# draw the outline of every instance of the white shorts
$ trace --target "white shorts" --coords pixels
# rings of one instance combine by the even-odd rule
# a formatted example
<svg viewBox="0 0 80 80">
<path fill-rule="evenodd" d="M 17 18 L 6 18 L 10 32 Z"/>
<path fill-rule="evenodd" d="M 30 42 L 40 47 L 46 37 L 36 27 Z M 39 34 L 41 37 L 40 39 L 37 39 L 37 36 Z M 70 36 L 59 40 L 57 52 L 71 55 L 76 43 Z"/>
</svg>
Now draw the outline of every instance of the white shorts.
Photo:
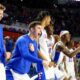
<svg viewBox="0 0 80 80">
<path fill-rule="evenodd" d="M 66 77 L 67 77 L 67 74 L 63 71 L 59 70 L 57 66 L 54 70 L 55 70 L 54 73 L 56 75 L 57 79 L 62 80 Z"/>
<path fill-rule="evenodd" d="M 71 80 L 76 80 L 75 69 L 74 68 L 74 64 L 71 62 L 70 61 L 67 65 L 67 67 L 68 75 L 71 76 Z"/>
<path fill-rule="evenodd" d="M 5 68 L 3 64 L 3 63 L 0 62 L 0 80 L 6 80 L 6 77 Z"/>
<path fill-rule="evenodd" d="M 50 79 L 54 79 L 55 78 L 54 73 L 54 69 L 55 68 L 51 67 L 47 69 L 45 68 L 44 67 L 45 76 L 47 80 Z"/>
<path fill-rule="evenodd" d="M 14 80 L 31 80 L 29 76 L 27 75 L 29 74 L 19 74 L 15 72 L 11 69 L 10 72 L 11 70 Z"/>
<path fill-rule="evenodd" d="M 53 79 L 54 80 L 56 75 L 57 79 L 62 80 L 68 75 L 64 72 L 58 69 L 58 67 L 53 67 L 46 69 L 45 67 L 44 70 L 46 79 Z"/>
</svg>

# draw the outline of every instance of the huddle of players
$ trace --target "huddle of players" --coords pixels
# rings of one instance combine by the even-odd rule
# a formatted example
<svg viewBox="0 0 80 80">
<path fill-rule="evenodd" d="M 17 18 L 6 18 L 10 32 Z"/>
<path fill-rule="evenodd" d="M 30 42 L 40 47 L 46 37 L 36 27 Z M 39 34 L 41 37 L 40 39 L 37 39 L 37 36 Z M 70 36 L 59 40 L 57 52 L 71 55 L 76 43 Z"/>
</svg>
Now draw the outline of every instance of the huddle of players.
<svg viewBox="0 0 80 80">
<path fill-rule="evenodd" d="M 37 63 L 36 67 L 39 74 L 40 73 L 42 74 L 36 78 L 38 79 L 36 80 L 76 80 L 75 74 L 74 65 L 73 57 L 79 52 L 80 52 L 80 46 L 74 50 L 72 49 L 70 37 L 70 35 L 69 31 L 65 30 L 61 31 L 59 36 L 57 36 L 53 34 L 53 30 L 51 22 L 51 18 L 50 14 L 46 11 L 43 11 L 39 13 L 35 21 L 31 22 L 29 25 L 29 34 L 22 35 L 22 36 L 18 38 L 15 44 L 14 50 L 13 50 L 11 59 L 10 60 L 7 64 L 6 67 L 6 75 L 5 72 L 5 68 L 4 66 L 5 58 L 7 55 L 5 56 L 6 52 L 4 47 L 3 38 L 2 29 L 0 26 L 0 80 L 34 80 L 34 79 L 29 77 L 28 73 L 30 69 L 31 64 L 33 63 Z M 0 4 L 0 20 L 2 19 L 5 8 L 4 6 Z M 68 44 L 68 46 L 66 46 L 67 42 Z"/>
</svg>

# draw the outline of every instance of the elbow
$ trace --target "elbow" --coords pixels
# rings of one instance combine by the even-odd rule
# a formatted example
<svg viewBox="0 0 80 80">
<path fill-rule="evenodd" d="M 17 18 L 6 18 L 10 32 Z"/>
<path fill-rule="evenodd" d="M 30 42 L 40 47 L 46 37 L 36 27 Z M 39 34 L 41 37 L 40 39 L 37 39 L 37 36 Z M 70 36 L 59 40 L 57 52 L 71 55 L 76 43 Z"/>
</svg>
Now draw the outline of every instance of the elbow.
<svg viewBox="0 0 80 80">
<path fill-rule="evenodd" d="M 71 58 L 74 56 L 72 55 L 67 56 L 70 58 Z"/>
</svg>

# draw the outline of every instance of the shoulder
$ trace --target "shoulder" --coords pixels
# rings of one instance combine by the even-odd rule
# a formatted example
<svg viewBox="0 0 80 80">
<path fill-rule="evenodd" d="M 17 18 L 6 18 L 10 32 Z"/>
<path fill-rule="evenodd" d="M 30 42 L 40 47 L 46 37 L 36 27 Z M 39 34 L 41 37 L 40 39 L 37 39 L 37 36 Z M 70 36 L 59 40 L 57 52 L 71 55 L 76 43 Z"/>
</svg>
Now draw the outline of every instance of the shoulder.
<svg viewBox="0 0 80 80">
<path fill-rule="evenodd" d="M 62 47 L 63 43 L 60 41 L 59 41 L 55 43 L 54 48 L 56 49 Z"/>
<path fill-rule="evenodd" d="M 43 38 L 47 38 L 47 35 L 46 30 L 42 30 L 42 34 L 41 37 Z"/>
<path fill-rule="evenodd" d="M 28 36 L 27 35 L 23 35 L 21 36 L 17 39 L 16 44 L 19 43 L 27 42 L 28 40 Z M 27 39 L 27 40 L 26 41 L 26 39 Z"/>
</svg>

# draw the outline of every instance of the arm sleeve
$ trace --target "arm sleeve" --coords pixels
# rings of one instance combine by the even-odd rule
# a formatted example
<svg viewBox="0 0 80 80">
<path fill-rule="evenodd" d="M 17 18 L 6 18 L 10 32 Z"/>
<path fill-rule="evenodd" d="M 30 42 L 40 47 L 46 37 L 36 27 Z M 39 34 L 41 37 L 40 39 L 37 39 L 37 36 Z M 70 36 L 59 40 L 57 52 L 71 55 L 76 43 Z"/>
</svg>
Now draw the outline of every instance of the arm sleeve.
<svg viewBox="0 0 80 80">
<path fill-rule="evenodd" d="M 3 29 L 1 25 L 0 26 L 0 59 L 3 55 L 4 56 L 5 51 L 4 47 L 3 36 Z"/>
<path fill-rule="evenodd" d="M 28 44 L 24 41 L 22 41 L 18 43 L 18 47 L 22 57 L 32 62 L 37 63 L 42 63 L 42 60 L 37 57 L 36 57 L 32 55 L 31 54 L 29 51 L 29 49 Z"/>
</svg>

